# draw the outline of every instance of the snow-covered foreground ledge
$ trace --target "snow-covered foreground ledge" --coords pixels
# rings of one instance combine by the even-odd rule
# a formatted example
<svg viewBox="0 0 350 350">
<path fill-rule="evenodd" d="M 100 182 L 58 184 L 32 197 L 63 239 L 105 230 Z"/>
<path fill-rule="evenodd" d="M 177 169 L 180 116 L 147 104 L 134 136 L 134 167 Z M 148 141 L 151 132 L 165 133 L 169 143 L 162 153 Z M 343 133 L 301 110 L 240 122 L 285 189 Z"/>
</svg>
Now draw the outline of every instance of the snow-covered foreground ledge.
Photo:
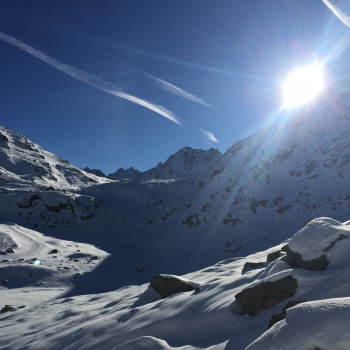
<svg viewBox="0 0 350 350">
<path fill-rule="evenodd" d="M 245 349 L 248 350 L 263 350 L 267 349 L 272 350 L 293 350 L 301 348 L 306 349 L 349 349 L 350 341 L 350 335 L 348 326 L 350 318 L 350 297 L 345 298 L 338 298 L 306 302 L 289 309 L 285 320 L 279 322 L 261 336 L 252 344 Z"/>
<path fill-rule="evenodd" d="M 328 218 L 321 218 L 311 221 L 290 240 L 268 250 L 256 253 L 244 258 L 236 258 L 222 261 L 210 267 L 183 276 L 182 280 L 200 287 L 200 289 L 175 294 L 163 298 L 147 284 L 139 286 L 127 286 L 115 291 L 92 295 L 79 295 L 68 298 L 58 298 L 52 293 L 55 288 L 54 279 L 43 278 L 47 284 L 40 286 L 42 302 L 30 303 L 30 298 L 35 298 L 35 289 L 41 281 L 37 280 L 36 285 L 14 288 L 4 285 L 1 291 L 2 304 L 15 303 L 15 307 L 27 301 L 26 308 L 0 314 L 0 349 L 7 349 L 139 349 L 165 350 L 174 349 L 265 349 L 350 349 L 350 340 L 347 330 L 350 317 L 350 282 L 348 278 L 350 272 L 349 255 L 350 249 L 349 226 Z M 317 258 L 323 254 L 328 264 L 318 271 L 295 266 L 295 264 Z M 235 296 L 241 293 L 245 302 L 257 304 L 251 316 L 238 308 Z M 290 302 L 300 302 L 286 310 L 286 316 L 267 330 L 272 315 L 280 314 L 283 308 Z M 0 256 L 0 273 L 11 264 L 11 254 Z M 51 250 L 55 244 L 62 250 L 66 246 L 58 241 L 48 240 L 43 236 L 40 241 L 50 245 Z M 256 290 L 269 296 L 268 302 L 254 298 Z M 20 300 L 20 289 L 31 297 Z M 17 255 L 21 250 L 21 242 L 17 242 Z M 285 281 L 292 281 L 291 289 L 287 286 Z M 39 245 L 36 249 L 47 249 Z M 294 261 L 296 253 L 299 258 Z M 285 291 L 275 297 L 281 290 Z"/>
</svg>

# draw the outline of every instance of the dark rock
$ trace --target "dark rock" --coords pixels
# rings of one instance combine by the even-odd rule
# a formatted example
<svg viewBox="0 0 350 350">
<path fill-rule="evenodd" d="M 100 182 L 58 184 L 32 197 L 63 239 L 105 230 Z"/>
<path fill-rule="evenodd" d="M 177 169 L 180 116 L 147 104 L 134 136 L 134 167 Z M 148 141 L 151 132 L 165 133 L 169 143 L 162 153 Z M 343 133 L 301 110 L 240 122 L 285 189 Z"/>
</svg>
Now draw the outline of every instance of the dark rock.
<svg viewBox="0 0 350 350">
<path fill-rule="evenodd" d="M 306 302 L 304 301 L 293 301 L 288 303 L 287 303 L 280 314 L 278 314 L 272 315 L 268 326 L 268 330 L 270 328 L 276 323 L 286 318 L 286 310 L 301 303 Z"/>
<path fill-rule="evenodd" d="M 55 254 L 59 253 L 58 249 L 53 249 L 47 254 Z"/>
<path fill-rule="evenodd" d="M 242 273 L 248 269 L 253 269 L 261 267 L 264 267 L 265 265 L 265 263 L 263 262 L 246 262 L 244 265 L 243 270 L 242 268 Z"/>
<path fill-rule="evenodd" d="M 273 261 L 277 259 L 282 255 L 282 251 L 280 250 L 273 252 L 268 254 L 267 257 L 266 261 L 269 262 Z"/>
<path fill-rule="evenodd" d="M 183 292 L 194 291 L 199 292 L 199 288 L 188 282 L 176 276 L 168 275 L 157 275 L 152 278 L 150 283 L 150 287 L 151 287 L 155 290 L 164 298 L 171 296 L 171 295 Z"/>
<path fill-rule="evenodd" d="M 5 286 L 8 282 L 8 280 L 6 279 L 5 280 L 4 278 L 3 283 Z"/>
<path fill-rule="evenodd" d="M 15 311 L 17 309 L 11 305 L 6 305 L 1 309 L 1 313 L 3 313 L 11 311 Z"/>
<path fill-rule="evenodd" d="M 145 270 L 142 266 L 141 268 L 137 269 L 137 272 L 143 272 Z"/>
<path fill-rule="evenodd" d="M 88 167 L 84 168 L 83 170 L 89 173 L 93 174 L 97 176 L 103 177 L 107 177 L 101 170 L 97 169 L 91 169 Z"/>
<path fill-rule="evenodd" d="M 241 314 L 255 315 L 262 311 L 272 307 L 294 295 L 298 286 L 297 279 L 290 275 L 289 275 L 278 280 L 270 282 L 271 281 L 263 282 L 253 287 L 246 289 L 235 295 L 236 300 Z"/>
<path fill-rule="evenodd" d="M 286 256 L 283 260 L 290 265 L 295 268 L 301 268 L 307 270 L 314 271 L 318 271 L 325 270 L 327 267 L 329 263 L 326 254 L 323 254 L 319 257 L 315 259 L 309 260 L 303 260 L 302 256 L 300 253 L 292 251 L 289 247 L 287 244 L 286 246 L 281 249 L 286 252 Z"/>
</svg>

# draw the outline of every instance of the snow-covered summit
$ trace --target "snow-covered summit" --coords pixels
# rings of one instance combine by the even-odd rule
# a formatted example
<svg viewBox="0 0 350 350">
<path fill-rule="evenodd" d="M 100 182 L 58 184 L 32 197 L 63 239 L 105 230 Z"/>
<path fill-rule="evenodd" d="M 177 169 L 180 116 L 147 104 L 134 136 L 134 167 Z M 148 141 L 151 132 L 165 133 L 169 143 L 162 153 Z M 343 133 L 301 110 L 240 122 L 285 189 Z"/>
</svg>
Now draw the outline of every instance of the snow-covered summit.
<svg viewBox="0 0 350 350">
<path fill-rule="evenodd" d="M 121 180 L 141 180 L 164 179 L 187 178 L 209 170 L 219 164 L 222 158 L 222 155 L 219 150 L 212 148 L 208 150 L 197 149 L 193 149 L 190 147 L 185 147 L 169 157 L 164 163 L 159 162 L 157 166 L 146 171 L 141 172 L 131 167 L 131 168 L 125 170 L 121 168 L 117 171 L 109 175 L 109 178 Z"/>
<path fill-rule="evenodd" d="M 143 173 L 142 172 L 138 170 L 133 168 L 134 167 L 130 167 L 127 169 L 119 168 L 117 171 L 108 175 L 109 178 L 119 180 L 139 180 L 142 176 Z"/>
<path fill-rule="evenodd" d="M 108 177 L 99 169 L 90 169 L 89 167 L 86 167 L 82 169 L 87 172 L 95 175 L 101 177 Z"/>
<path fill-rule="evenodd" d="M 181 178 L 193 176 L 201 173 L 207 171 L 220 162 L 222 155 L 219 150 L 212 148 L 208 150 L 197 149 L 193 149 L 190 147 L 185 147 L 169 157 L 164 163 L 160 163 L 154 168 L 149 170 L 144 173 L 145 178 L 151 179 L 153 178 L 160 179 Z"/>
<path fill-rule="evenodd" d="M 86 172 L 74 166 L 67 161 L 45 150 L 25 137 L 4 126 L 0 126 L 0 181 L 8 187 L 32 187 L 30 186 L 49 187 L 59 189 L 77 189 L 87 187 L 92 185 L 106 183 L 111 181 Z"/>
</svg>

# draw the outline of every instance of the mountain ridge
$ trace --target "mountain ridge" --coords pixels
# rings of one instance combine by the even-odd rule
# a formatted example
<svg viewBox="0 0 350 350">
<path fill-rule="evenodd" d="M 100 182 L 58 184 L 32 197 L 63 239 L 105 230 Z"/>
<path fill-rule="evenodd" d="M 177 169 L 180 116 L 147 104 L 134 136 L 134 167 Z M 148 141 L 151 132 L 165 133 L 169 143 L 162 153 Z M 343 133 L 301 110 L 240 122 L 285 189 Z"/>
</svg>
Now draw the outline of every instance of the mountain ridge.
<svg viewBox="0 0 350 350">
<path fill-rule="evenodd" d="M 133 251 L 133 264 L 116 267 L 123 277 L 129 271 L 128 279 L 119 281 L 120 286 L 126 283 L 144 282 L 161 266 L 170 273 L 182 274 L 214 263 L 220 260 L 265 249 L 286 239 L 312 217 L 329 216 L 331 212 L 335 219 L 342 221 L 350 216 L 350 192 L 346 180 L 350 170 L 350 119 L 348 102 L 334 97 L 321 99 L 318 103 L 302 109 L 249 137 L 237 142 L 222 155 L 215 150 L 202 151 L 185 148 L 169 158 L 165 167 L 159 166 L 160 171 L 148 171 L 148 179 L 133 181 L 114 181 L 89 175 L 81 170 L 79 183 L 68 184 L 65 177 L 77 171 L 68 165 L 57 178 L 64 179 L 54 187 L 46 178 L 50 176 L 54 162 L 47 162 L 48 169 L 43 174 L 44 180 L 33 175 L 27 180 L 20 172 L 16 174 L 3 169 L 0 192 L 0 219 L 10 221 L 64 238 L 74 234 L 92 245 L 100 240 L 99 236 L 105 237 L 107 251 L 125 258 Z M 30 173 L 36 163 L 31 161 L 37 155 L 49 158 L 47 154 L 23 148 L 21 156 L 30 166 L 26 173 Z M 157 249 L 159 242 L 167 242 L 161 250 Z M 7 147 L 0 149 L 8 159 Z M 189 167 L 182 166 L 192 162 L 192 155 L 196 161 Z M 169 179 L 171 169 L 176 176 Z"/>
</svg>

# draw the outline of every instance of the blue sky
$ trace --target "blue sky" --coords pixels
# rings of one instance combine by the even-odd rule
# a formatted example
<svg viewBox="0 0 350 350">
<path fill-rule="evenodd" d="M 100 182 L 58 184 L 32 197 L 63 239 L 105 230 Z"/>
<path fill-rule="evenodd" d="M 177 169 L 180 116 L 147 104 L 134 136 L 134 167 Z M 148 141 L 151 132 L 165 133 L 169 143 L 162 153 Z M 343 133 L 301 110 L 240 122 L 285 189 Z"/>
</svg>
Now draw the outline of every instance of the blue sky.
<svg viewBox="0 0 350 350">
<path fill-rule="evenodd" d="M 236 141 L 249 135 L 276 117 L 281 104 L 281 83 L 290 69 L 311 62 L 316 59 L 325 60 L 329 75 L 334 81 L 350 74 L 347 65 L 349 30 L 326 7 L 321 0 L 191 0 L 166 1 L 162 0 L 106 0 L 54 1 L 0 0 L 0 31 L 3 35 L 0 41 L 0 123 L 26 136 L 43 147 L 80 167 L 98 168 L 107 173 L 132 166 L 140 170 L 151 168 L 181 148 L 187 146 L 206 149 L 216 147 L 223 152 Z"/>
</svg>

